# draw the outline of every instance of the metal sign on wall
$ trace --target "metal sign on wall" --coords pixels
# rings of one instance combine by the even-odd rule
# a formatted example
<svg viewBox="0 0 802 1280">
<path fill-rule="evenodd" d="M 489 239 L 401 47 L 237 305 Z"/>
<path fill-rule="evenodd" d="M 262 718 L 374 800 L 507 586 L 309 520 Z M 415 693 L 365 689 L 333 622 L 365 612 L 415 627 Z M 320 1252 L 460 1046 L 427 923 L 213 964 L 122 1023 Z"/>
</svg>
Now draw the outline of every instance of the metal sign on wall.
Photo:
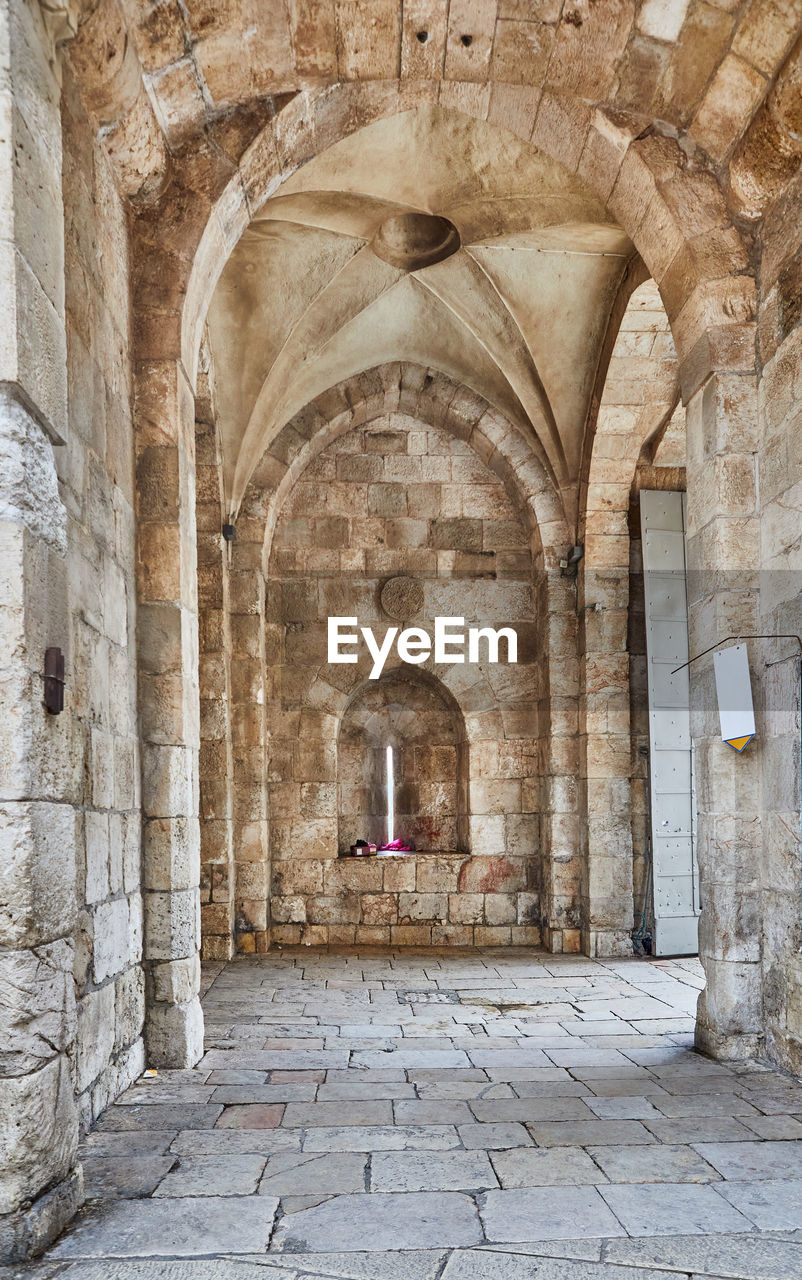
<svg viewBox="0 0 802 1280">
<path fill-rule="evenodd" d="M 755 736 L 755 723 L 751 684 L 746 643 L 740 643 L 714 653 L 714 667 L 722 740 L 737 752 L 742 753 Z"/>
<path fill-rule="evenodd" d="M 689 678 L 688 669 L 673 670 L 689 659 L 685 548 L 685 495 L 677 492 L 640 491 L 644 581 L 650 741 L 650 779 L 654 909 L 653 953 L 657 955 L 697 954 L 698 946 L 699 884 L 694 835 L 694 811 Z"/>
</svg>

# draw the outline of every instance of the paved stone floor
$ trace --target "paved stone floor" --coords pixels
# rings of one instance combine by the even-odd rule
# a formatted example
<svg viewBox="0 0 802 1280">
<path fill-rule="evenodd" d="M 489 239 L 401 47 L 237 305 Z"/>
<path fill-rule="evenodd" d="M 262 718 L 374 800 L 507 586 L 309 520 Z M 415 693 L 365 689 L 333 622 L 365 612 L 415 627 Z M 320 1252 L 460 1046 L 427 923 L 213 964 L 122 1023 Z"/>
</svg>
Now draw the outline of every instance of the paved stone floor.
<svg viewBox="0 0 802 1280">
<path fill-rule="evenodd" d="M 37 1280 L 295 1280 L 305 1276 L 368 1280 L 662 1280 L 669 1276 L 786 1280 L 802 1276 L 802 1083 L 759 1063 L 717 1065 L 692 1051 L 693 1012 L 702 974 L 697 961 L 601 961 L 517 951 L 324 954 L 288 949 L 206 968 L 207 1053 L 196 1070 L 145 1077 L 104 1114 L 82 1148 L 90 1204 L 41 1264 L 0 1272 Z"/>
</svg>

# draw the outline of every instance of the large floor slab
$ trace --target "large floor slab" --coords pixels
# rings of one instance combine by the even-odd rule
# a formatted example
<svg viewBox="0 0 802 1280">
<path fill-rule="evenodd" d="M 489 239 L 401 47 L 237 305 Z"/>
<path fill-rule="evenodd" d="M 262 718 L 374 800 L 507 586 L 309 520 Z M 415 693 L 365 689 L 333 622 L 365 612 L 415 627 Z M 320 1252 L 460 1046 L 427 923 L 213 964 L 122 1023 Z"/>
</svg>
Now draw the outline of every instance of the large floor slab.
<svg viewBox="0 0 802 1280">
<path fill-rule="evenodd" d="M 339 1196 L 322 1205 L 287 1216 L 278 1229 L 274 1246 L 277 1251 L 293 1253 L 301 1249 L 316 1251 L 363 1249 L 384 1252 L 441 1246 L 456 1247 L 480 1242 L 484 1238 L 475 1203 L 466 1195 L 446 1192 Z"/>
</svg>

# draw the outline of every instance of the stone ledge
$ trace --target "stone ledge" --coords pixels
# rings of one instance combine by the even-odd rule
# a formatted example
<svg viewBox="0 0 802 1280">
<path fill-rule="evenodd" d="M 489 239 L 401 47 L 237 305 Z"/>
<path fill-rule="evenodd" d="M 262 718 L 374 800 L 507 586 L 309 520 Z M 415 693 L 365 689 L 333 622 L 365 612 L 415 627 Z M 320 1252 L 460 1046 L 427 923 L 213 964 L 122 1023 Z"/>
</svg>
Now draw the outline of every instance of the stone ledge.
<svg viewBox="0 0 802 1280">
<path fill-rule="evenodd" d="M 26 1208 L 0 1218 L 0 1263 L 15 1263 L 38 1255 L 55 1240 L 84 1202 L 83 1172 L 80 1165 L 76 1165 L 63 1181 L 40 1196 Z"/>
<path fill-rule="evenodd" d="M 375 854 L 363 855 L 340 854 L 337 858 L 350 861 L 368 861 L 375 857 L 385 859 L 408 860 L 420 857 L 435 857 L 461 859 L 471 858 L 470 852 L 461 852 L 454 850 L 409 850 L 405 851 L 383 850 L 379 849 Z"/>
<path fill-rule="evenodd" d="M 64 434 L 55 424 L 52 419 L 33 398 L 28 391 L 17 379 L 0 380 L 0 398 L 7 402 L 13 402 L 19 405 L 37 424 L 52 444 L 58 446 L 62 446 L 67 443 Z"/>
</svg>

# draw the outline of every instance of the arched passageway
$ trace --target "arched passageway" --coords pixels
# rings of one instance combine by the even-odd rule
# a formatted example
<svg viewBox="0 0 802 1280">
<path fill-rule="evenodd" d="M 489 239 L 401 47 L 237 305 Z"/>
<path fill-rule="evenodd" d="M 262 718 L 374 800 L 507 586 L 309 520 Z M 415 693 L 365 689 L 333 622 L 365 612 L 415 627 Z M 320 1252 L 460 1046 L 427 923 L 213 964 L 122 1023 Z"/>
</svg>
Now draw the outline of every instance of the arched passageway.
<svg viewBox="0 0 802 1280">
<path fill-rule="evenodd" d="M 720 1060 L 762 1055 L 797 1071 L 800 1064 L 799 16 L 793 5 L 451 5 L 450 9 L 299 2 L 236 30 L 232 13 L 214 5 L 8 3 L 1 13 L 8 161 L 1 169 L 8 251 L 0 264 L 0 298 L 9 321 L 0 353 L 5 641 L 0 685 L 9 730 L 1 756 L 0 990 L 6 1048 L 1 1061 L 0 1255 L 14 1259 L 46 1245 L 81 1202 L 77 1138 L 148 1066 L 193 1071 L 202 1058 L 201 953 L 214 965 L 291 942 L 356 945 L 359 929 L 424 930 L 395 941 L 535 948 L 590 982 L 619 982 L 646 930 L 642 903 L 650 847 L 655 939 L 668 918 L 692 923 L 698 906 L 705 987 L 698 1004 L 696 1044 Z M 371 679 L 363 664 L 328 664 L 318 623 L 336 607 L 391 626 L 380 596 L 392 577 L 422 588 L 427 626 L 441 611 L 518 632 L 519 662 L 437 664 L 427 671 L 452 697 L 464 724 L 465 792 L 458 769 L 456 884 L 399 887 L 394 919 L 373 923 L 338 916 L 353 865 L 338 857 L 337 733 L 357 685 Z M 654 697 L 658 664 L 708 650 L 738 632 L 766 637 L 748 642 L 757 736 L 742 756 L 720 739 L 712 658 Z M 656 618 L 647 581 L 656 542 L 687 564 L 682 618 Z M 697 798 L 666 835 L 657 798 L 679 794 L 657 784 L 657 752 L 682 755 L 667 770 L 686 775 L 692 751 Z M 683 725 L 675 740 L 658 740 L 657 715 L 682 693 Z M 515 1170 L 483 1167 L 505 1195 Z M 759 1092 L 733 1067 L 722 1069 L 733 1088 Z M 261 959 L 239 962 L 258 985 Z M 206 1007 L 223 1002 L 232 969 Z"/>
</svg>

